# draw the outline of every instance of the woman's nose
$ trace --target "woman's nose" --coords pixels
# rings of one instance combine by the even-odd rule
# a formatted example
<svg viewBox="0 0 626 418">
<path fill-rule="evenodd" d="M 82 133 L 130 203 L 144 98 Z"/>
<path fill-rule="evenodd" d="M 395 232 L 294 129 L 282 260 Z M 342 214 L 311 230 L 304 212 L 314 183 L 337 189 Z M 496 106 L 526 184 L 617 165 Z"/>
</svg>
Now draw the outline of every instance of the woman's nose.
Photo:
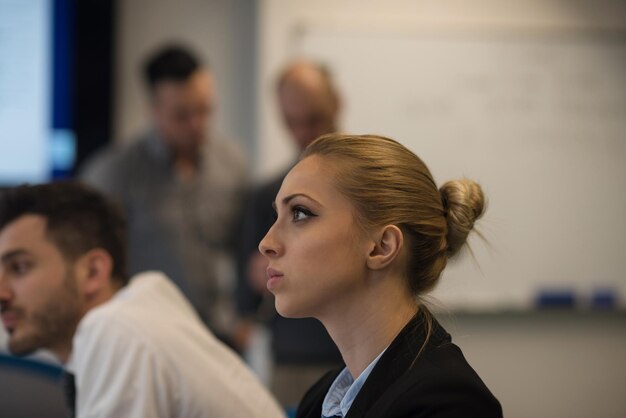
<svg viewBox="0 0 626 418">
<path fill-rule="evenodd" d="M 261 254 L 267 257 L 273 257 L 279 255 L 279 246 L 276 239 L 275 235 L 275 225 L 273 225 L 266 234 L 259 244 L 258 248 Z"/>
</svg>

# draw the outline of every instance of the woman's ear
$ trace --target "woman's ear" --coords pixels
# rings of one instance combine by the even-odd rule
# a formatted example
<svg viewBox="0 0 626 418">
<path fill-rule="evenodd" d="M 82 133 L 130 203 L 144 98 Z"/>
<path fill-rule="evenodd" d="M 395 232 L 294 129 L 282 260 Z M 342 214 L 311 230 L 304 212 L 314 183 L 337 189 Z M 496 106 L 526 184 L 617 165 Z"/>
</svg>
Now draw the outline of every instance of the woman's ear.
<svg viewBox="0 0 626 418">
<path fill-rule="evenodd" d="M 96 248 L 89 251 L 79 258 L 76 265 L 76 271 L 79 287 L 83 295 L 87 299 L 97 298 L 103 291 L 108 291 L 112 281 L 113 261 L 111 255 L 105 250 L 100 248 Z"/>
<path fill-rule="evenodd" d="M 374 247 L 369 254 L 367 258 L 367 267 L 373 270 L 379 270 L 387 267 L 397 258 L 403 246 L 403 234 L 400 228 L 395 225 L 387 225 L 378 231 L 374 237 Z"/>
</svg>

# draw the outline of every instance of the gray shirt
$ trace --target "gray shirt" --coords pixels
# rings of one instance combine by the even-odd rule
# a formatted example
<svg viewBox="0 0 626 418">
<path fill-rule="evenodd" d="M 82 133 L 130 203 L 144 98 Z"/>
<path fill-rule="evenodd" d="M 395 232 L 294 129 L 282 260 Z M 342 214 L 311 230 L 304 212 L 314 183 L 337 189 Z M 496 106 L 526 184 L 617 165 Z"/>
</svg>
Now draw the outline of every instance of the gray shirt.
<svg viewBox="0 0 626 418">
<path fill-rule="evenodd" d="M 98 154 L 85 165 L 80 179 L 101 189 L 122 204 L 128 218 L 129 230 L 129 274 L 149 270 L 160 270 L 173 279 L 192 303 L 205 323 L 216 332 L 223 332 L 228 321 L 230 294 L 233 280 L 233 246 L 240 220 L 245 183 L 247 179 L 246 161 L 242 151 L 235 143 L 212 138 L 203 146 L 196 175 L 192 180 L 183 182 L 177 177 L 167 147 L 155 134 L 148 134 L 130 145 L 122 148 L 111 147 Z"/>
</svg>

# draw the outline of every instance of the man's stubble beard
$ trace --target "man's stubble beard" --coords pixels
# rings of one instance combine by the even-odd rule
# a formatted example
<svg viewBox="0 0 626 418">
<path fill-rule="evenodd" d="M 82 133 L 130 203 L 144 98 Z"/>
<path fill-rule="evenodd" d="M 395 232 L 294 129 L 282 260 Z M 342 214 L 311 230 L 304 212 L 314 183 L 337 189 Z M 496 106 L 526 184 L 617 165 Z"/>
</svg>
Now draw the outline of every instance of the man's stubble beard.
<svg viewBox="0 0 626 418">
<path fill-rule="evenodd" d="M 26 321 L 28 326 L 31 331 L 19 339 L 13 336 L 9 339 L 8 348 L 12 354 L 20 356 L 28 355 L 39 349 L 53 349 L 62 345 L 70 344 L 81 316 L 81 306 L 77 287 L 74 276 L 71 272 L 68 272 L 61 287 L 55 293 L 48 298 L 47 303 L 25 318 L 23 311 L 18 311 L 22 321 Z"/>
</svg>

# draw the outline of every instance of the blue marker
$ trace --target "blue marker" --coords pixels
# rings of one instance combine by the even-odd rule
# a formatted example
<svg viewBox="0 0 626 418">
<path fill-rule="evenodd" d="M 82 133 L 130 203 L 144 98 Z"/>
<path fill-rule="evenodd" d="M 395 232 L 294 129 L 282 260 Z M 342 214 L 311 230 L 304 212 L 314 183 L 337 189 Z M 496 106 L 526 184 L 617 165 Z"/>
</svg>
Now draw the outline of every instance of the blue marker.
<svg viewBox="0 0 626 418">
<path fill-rule="evenodd" d="M 593 291 L 591 299 L 591 308 L 601 310 L 611 310 L 617 307 L 618 300 L 616 292 L 612 289 L 608 288 L 604 288 L 600 289 L 597 289 Z"/>
<path fill-rule="evenodd" d="M 574 291 L 562 289 L 560 290 L 545 290 L 539 291 L 536 300 L 536 306 L 541 309 L 570 309 L 575 307 L 576 303 L 576 297 Z"/>
</svg>

